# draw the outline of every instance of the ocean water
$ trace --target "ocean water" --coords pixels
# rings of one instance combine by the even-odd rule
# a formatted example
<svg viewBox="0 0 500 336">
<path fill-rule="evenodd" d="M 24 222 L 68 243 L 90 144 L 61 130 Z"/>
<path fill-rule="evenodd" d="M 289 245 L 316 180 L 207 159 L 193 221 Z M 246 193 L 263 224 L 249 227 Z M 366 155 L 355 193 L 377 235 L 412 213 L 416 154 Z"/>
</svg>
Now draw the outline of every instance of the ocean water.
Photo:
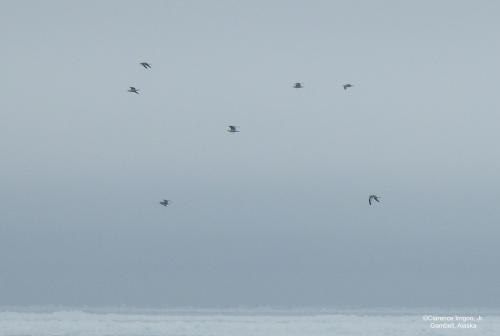
<svg viewBox="0 0 500 336">
<path fill-rule="evenodd" d="M 452 312 L 444 310 L 439 312 L 406 310 L 402 312 L 394 311 L 359 311 L 354 310 L 339 311 L 255 310 L 167 310 L 145 311 L 129 309 L 106 310 L 70 309 L 59 310 L 37 309 L 1 309 L 0 314 L 0 336 L 126 336 L 216 336 L 332 336 L 336 335 L 357 336 L 372 336 L 385 335 L 389 336 L 460 335 L 480 336 L 500 335 L 500 314 L 495 312 Z"/>
</svg>

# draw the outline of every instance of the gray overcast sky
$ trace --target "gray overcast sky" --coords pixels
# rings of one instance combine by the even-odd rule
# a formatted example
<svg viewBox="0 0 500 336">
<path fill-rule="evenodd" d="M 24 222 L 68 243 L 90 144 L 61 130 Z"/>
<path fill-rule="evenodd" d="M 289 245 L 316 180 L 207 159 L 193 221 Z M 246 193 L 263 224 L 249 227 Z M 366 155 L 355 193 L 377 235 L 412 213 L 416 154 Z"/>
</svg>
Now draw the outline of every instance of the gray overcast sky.
<svg viewBox="0 0 500 336">
<path fill-rule="evenodd" d="M 3 1 L 0 6 L 2 80 L 0 84 L 0 304 L 35 304 L 173 306 L 293 305 L 322 306 L 358 305 L 363 306 L 498 306 L 500 295 L 499 240 L 500 168 L 499 141 L 500 107 L 498 89 L 500 50 L 500 2 L 492 1 L 199 1 Z M 371 192 L 382 196 L 382 203 L 369 207 L 367 198 Z M 228 124 L 241 125 L 241 133 L 231 135 L 224 130 Z M 174 201 L 168 209 L 157 204 L 163 197 Z M 140 96 L 126 92 L 130 85 L 142 90 Z M 138 63 L 148 60 L 154 68 L 145 71 Z M 291 87 L 298 80 L 306 86 L 299 91 Z M 355 84 L 351 91 L 341 89 L 346 82 Z"/>
</svg>

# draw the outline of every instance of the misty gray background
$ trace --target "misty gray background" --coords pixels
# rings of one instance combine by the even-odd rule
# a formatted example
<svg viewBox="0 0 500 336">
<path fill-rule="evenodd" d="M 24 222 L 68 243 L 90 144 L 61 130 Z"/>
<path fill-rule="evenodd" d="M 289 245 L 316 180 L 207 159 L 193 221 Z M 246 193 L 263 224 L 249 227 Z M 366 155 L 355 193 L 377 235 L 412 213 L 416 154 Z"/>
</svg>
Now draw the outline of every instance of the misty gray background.
<svg viewBox="0 0 500 336">
<path fill-rule="evenodd" d="M 0 305 L 26 305 L 259 306 L 498 306 L 500 296 L 499 240 L 500 236 L 500 102 L 499 98 L 500 58 L 500 3 L 494 1 L 7 1 L 0 3 L 1 60 L 0 103 Z M 382 203 L 368 207 L 368 194 L 382 195 Z M 225 129 L 230 124 L 241 126 L 241 133 L 229 134 Z M 173 201 L 168 209 L 157 204 L 164 197 Z M 130 85 L 142 90 L 140 96 L 126 92 Z M 154 68 L 145 71 L 138 63 L 147 60 Z M 295 81 L 304 82 L 305 89 L 292 89 Z M 350 91 L 341 88 L 346 81 L 355 85 Z"/>
</svg>

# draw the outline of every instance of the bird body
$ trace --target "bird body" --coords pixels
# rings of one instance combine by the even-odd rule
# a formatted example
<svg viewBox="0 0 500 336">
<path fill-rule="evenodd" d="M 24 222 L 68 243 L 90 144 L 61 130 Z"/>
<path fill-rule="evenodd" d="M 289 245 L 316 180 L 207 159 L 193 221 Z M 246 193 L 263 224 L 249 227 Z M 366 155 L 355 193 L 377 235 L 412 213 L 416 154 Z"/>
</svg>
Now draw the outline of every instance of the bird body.
<svg viewBox="0 0 500 336">
<path fill-rule="evenodd" d="M 380 202 L 379 197 L 380 199 L 380 196 L 374 195 L 370 195 L 369 198 L 369 204 L 372 205 L 372 200 L 375 200 L 376 202 Z"/>
<path fill-rule="evenodd" d="M 139 94 L 139 90 L 134 87 L 130 87 L 128 91 L 129 92 Z"/>
<path fill-rule="evenodd" d="M 239 126 L 230 125 L 230 127 L 229 125 L 227 131 L 231 133 L 239 132 Z"/>
<path fill-rule="evenodd" d="M 166 207 L 167 206 L 169 205 L 171 201 L 169 200 L 164 200 L 158 203 Z"/>
<path fill-rule="evenodd" d="M 140 65 L 141 65 L 146 69 L 150 69 L 151 67 L 151 65 L 149 63 L 145 62 L 141 62 Z"/>
<path fill-rule="evenodd" d="M 296 83 L 295 83 L 293 87 L 296 88 L 303 88 L 303 84 L 299 82 L 298 82 Z"/>
<path fill-rule="evenodd" d="M 344 90 L 348 90 L 346 89 L 353 87 L 353 85 L 348 83 L 343 85 Z"/>
</svg>

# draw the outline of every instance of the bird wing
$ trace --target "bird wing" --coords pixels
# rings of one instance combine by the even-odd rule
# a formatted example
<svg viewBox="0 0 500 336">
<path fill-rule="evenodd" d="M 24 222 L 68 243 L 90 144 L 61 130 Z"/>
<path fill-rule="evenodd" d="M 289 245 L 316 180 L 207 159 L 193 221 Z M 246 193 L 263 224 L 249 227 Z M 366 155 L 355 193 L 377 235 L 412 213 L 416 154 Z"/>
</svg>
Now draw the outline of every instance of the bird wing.
<svg viewBox="0 0 500 336">
<path fill-rule="evenodd" d="M 369 203 L 371 206 L 372 202 L 371 204 L 372 199 L 372 196 L 370 196 L 369 199 Z"/>
</svg>

